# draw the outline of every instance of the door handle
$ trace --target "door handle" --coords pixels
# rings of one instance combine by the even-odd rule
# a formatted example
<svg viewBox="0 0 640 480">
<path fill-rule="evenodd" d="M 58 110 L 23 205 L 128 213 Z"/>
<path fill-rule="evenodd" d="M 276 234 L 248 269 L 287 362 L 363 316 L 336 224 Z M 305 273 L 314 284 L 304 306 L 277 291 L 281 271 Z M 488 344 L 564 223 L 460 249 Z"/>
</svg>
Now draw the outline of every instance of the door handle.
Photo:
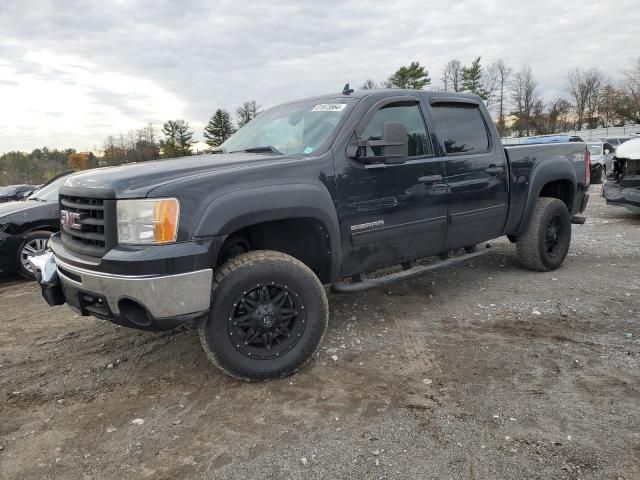
<svg viewBox="0 0 640 480">
<path fill-rule="evenodd" d="M 492 174 L 499 174 L 504 172 L 504 167 L 500 166 L 497 166 L 493 165 L 495 166 L 491 166 L 485 169 L 486 172 Z"/>
<path fill-rule="evenodd" d="M 436 174 L 438 175 L 428 175 L 417 178 L 419 179 L 417 180 L 423 183 L 432 183 L 442 181 L 443 179 L 442 175 Z"/>
</svg>

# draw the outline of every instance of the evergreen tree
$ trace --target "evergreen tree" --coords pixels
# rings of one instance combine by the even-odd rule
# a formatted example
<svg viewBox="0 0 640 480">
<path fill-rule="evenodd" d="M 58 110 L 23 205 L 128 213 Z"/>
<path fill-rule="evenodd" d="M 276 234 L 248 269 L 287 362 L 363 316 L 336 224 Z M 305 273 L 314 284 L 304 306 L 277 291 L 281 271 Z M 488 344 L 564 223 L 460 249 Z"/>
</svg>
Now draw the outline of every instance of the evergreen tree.
<svg viewBox="0 0 640 480">
<path fill-rule="evenodd" d="M 220 145 L 235 132 L 235 130 L 231 121 L 229 112 L 222 109 L 217 109 L 215 113 L 211 116 L 207 125 L 204 130 L 203 135 L 207 144 L 211 147 L 216 147 Z"/>
<path fill-rule="evenodd" d="M 391 88 L 416 89 L 421 89 L 430 84 L 431 80 L 428 75 L 428 71 L 418 62 L 411 62 L 410 66 L 402 66 L 389 78 L 385 85 Z"/>
<path fill-rule="evenodd" d="M 242 106 L 236 109 L 237 125 L 237 129 L 242 127 L 260 113 L 260 107 L 255 100 L 251 100 L 253 101 L 244 102 Z"/>
<path fill-rule="evenodd" d="M 170 120 L 166 122 L 163 127 L 162 132 L 165 137 L 160 143 L 164 158 L 170 158 L 191 155 L 191 147 L 194 142 L 193 139 L 194 132 L 191 131 L 188 123 L 181 119 L 179 120 Z"/>
<path fill-rule="evenodd" d="M 462 70 L 462 91 L 476 94 L 480 96 L 483 100 L 487 100 L 488 96 L 488 92 L 483 88 L 483 71 L 480 63 L 481 57 L 477 57 L 469 67 L 464 67 Z"/>
</svg>

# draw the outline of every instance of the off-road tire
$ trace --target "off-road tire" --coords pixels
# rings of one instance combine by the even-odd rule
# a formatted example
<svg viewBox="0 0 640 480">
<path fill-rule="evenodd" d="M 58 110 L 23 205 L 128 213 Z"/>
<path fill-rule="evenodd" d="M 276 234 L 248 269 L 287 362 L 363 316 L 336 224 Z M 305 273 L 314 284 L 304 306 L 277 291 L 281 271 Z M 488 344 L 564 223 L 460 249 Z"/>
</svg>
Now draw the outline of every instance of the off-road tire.
<svg viewBox="0 0 640 480">
<path fill-rule="evenodd" d="M 516 240 L 517 254 L 521 265 L 528 269 L 536 271 L 548 271 L 557 269 L 563 262 L 569 249 L 571 238 L 571 221 L 568 209 L 564 202 L 555 198 L 540 197 L 537 200 L 527 232 Z M 557 242 L 550 253 L 548 249 L 547 234 L 552 222 L 560 227 L 557 234 Z"/>
<path fill-rule="evenodd" d="M 48 231 L 36 231 L 30 232 L 26 234 L 23 241 L 18 249 L 16 253 L 16 270 L 19 275 L 28 280 L 36 280 L 35 274 L 26 269 L 22 262 L 22 256 L 25 246 L 31 242 L 39 240 L 47 240 L 51 237 L 52 233 Z"/>
<path fill-rule="evenodd" d="M 199 333 L 202 345 L 209 359 L 226 374 L 245 381 L 257 381 L 285 377 L 296 372 L 309 361 L 320 344 L 328 326 L 329 309 L 325 289 L 313 271 L 300 261 L 286 254 L 274 251 L 260 250 L 241 254 L 227 261 L 217 271 L 212 285 L 211 312 L 206 321 L 199 326 Z M 258 285 L 272 285 L 275 284 L 287 287 L 305 313 L 302 330 L 296 343 L 287 351 L 277 358 L 251 358 L 243 351 L 238 333 L 231 324 L 232 316 L 237 314 L 237 306 L 242 298 Z"/>
</svg>

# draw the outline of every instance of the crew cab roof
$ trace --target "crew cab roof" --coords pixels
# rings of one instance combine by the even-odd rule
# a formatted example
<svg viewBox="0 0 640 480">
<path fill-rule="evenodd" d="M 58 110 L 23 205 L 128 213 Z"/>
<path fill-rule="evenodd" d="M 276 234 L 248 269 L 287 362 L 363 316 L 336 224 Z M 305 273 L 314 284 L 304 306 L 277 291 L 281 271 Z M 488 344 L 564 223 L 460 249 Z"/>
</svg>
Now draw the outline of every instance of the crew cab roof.
<svg viewBox="0 0 640 480">
<path fill-rule="evenodd" d="M 350 94 L 336 93 L 319 95 L 295 100 L 284 104 L 303 102 L 301 101 L 310 101 L 335 100 L 340 98 L 349 99 L 355 98 L 358 99 L 368 98 L 381 99 L 394 96 L 421 96 L 429 101 L 433 98 L 442 99 L 467 99 L 475 103 L 480 102 L 480 97 L 474 94 L 455 92 L 442 92 L 425 90 L 405 89 L 371 89 L 367 90 L 355 90 Z"/>
</svg>

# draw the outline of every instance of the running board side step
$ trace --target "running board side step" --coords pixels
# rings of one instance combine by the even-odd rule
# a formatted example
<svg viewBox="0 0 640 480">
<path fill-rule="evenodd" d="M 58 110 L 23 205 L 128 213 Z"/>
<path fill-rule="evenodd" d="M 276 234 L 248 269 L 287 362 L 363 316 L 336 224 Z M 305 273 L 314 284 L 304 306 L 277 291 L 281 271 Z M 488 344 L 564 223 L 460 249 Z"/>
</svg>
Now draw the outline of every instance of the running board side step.
<svg viewBox="0 0 640 480">
<path fill-rule="evenodd" d="M 415 265 L 409 262 L 402 264 L 403 268 L 402 271 L 375 278 L 369 278 L 364 274 L 352 277 L 358 280 L 351 283 L 339 282 L 332 285 L 332 292 L 342 294 L 362 292 L 369 289 L 386 285 L 401 280 L 414 277 L 427 272 L 443 269 L 448 267 L 494 251 L 490 246 L 489 248 L 483 248 L 478 251 L 444 259 L 427 265 Z"/>
</svg>

